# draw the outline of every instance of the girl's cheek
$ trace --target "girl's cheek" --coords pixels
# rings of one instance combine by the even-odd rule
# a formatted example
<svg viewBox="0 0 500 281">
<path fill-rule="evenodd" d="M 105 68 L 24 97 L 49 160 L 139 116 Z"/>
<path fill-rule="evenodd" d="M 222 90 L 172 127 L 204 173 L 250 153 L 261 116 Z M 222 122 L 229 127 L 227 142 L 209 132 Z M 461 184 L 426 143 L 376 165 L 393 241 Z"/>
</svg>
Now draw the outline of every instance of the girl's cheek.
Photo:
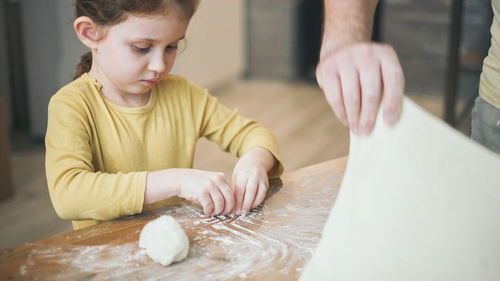
<svg viewBox="0 0 500 281">
<path fill-rule="evenodd" d="M 169 61 L 169 67 L 172 68 L 174 64 L 177 57 L 175 53 L 174 56 L 173 54 Z"/>
</svg>

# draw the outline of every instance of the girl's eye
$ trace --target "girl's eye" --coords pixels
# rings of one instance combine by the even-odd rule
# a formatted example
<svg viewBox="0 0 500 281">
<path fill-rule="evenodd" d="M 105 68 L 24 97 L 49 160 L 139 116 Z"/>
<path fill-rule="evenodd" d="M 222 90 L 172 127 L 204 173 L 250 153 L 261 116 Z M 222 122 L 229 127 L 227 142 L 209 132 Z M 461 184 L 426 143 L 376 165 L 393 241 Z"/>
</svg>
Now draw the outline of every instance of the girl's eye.
<svg viewBox="0 0 500 281">
<path fill-rule="evenodd" d="M 166 49 L 169 50 L 175 50 L 179 47 L 176 45 L 168 45 Z"/>
<path fill-rule="evenodd" d="M 138 53 L 144 54 L 148 53 L 150 49 L 150 47 L 142 47 L 134 46 L 135 51 L 140 52 Z"/>
</svg>

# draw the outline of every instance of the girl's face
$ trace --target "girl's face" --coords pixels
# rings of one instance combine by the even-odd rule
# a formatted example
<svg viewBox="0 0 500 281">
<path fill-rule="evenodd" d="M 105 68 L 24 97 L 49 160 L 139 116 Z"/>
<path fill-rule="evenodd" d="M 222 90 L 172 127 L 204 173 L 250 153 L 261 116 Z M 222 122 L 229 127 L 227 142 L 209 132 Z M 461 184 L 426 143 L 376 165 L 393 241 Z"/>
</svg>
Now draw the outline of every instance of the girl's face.
<svg viewBox="0 0 500 281">
<path fill-rule="evenodd" d="M 183 39 L 188 25 L 188 21 L 183 21 L 171 13 L 166 15 L 144 16 L 129 15 L 126 20 L 107 29 L 105 34 L 94 51 L 91 73 L 103 86 L 102 91 L 108 95 L 117 95 L 124 96 L 148 93 L 154 84 L 172 69 L 180 40 Z"/>
</svg>

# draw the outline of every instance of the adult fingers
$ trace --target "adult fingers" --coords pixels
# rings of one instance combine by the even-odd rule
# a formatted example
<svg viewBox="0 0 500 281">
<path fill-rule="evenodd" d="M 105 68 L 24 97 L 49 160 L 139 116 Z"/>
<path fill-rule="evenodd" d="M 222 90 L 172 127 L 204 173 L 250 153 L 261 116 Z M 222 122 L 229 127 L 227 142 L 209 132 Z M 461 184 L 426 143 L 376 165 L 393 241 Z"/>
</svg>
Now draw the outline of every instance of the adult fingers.
<svg viewBox="0 0 500 281">
<path fill-rule="evenodd" d="M 268 186 L 264 182 L 260 182 L 258 186 L 257 194 L 256 195 L 253 203 L 251 209 L 255 208 L 261 204 L 265 197 Z"/>
<path fill-rule="evenodd" d="M 381 52 L 383 54 L 380 61 L 383 84 L 383 107 L 384 121 L 391 126 L 395 124 L 399 118 L 403 98 L 404 80 L 404 75 L 396 53 L 390 46 L 383 46 Z"/>
<path fill-rule="evenodd" d="M 381 79 L 380 66 L 378 60 L 373 60 L 359 69 L 359 74 L 361 89 L 361 108 L 359 126 L 359 131 L 356 133 L 365 134 L 370 134 L 373 129 L 375 122 L 381 98 Z"/>
<path fill-rule="evenodd" d="M 349 126 L 347 119 L 346 110 L 345 110 L 343 98 L 341 93 L 340 82 L 339 77 L 337 73 L 333 71 L 328 72 L 325 74 L 318 68 L 317 73 L 317 78 L 318 82 L 323 90 L 327 101 L 339 121 L 345 126 Z M 328 77 L 323 77 L 325 75 Z"/>
<path fill-rule="evenodd" d="M 344 103 L 349 126 L 353 132 L 357 133 L 358 129 L 359 117 L 361 100 L 360 95 L 359 80 L 359 76 L 358 72 L 355 68 L 346 65 L 339 74 L 340 75 L 341 89 L 343 99 Z"/>
<path fill-rule="evenodd" d="M 257 191 L 258 186 L 258 182 L 256 178 L 255 177 L 251 177 L 248 181 L 245 190 L 245 194 L 243 203 L 242 208 L 242 212 L 247 214 L 250 210 L 254 201 Z"/>
</svg>

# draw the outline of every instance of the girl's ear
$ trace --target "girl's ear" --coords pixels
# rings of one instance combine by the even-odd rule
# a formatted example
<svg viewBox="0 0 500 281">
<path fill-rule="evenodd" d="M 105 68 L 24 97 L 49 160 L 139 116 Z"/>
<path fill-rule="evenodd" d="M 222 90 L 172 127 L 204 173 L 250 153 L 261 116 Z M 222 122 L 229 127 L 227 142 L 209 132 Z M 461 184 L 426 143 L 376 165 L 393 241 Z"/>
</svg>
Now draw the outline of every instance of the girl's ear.
<svg viewBox="0 0 500 281">
<path fill-rule="evenodd" d="M 82 43 L 91 49 L 96 49 L 98 44 L 99 38 L 99 34 L 97 26 L 90 17 L 82 16 L 75 19 L 74 24 L 74 28 L 77 36 Z"/>
</svg>

